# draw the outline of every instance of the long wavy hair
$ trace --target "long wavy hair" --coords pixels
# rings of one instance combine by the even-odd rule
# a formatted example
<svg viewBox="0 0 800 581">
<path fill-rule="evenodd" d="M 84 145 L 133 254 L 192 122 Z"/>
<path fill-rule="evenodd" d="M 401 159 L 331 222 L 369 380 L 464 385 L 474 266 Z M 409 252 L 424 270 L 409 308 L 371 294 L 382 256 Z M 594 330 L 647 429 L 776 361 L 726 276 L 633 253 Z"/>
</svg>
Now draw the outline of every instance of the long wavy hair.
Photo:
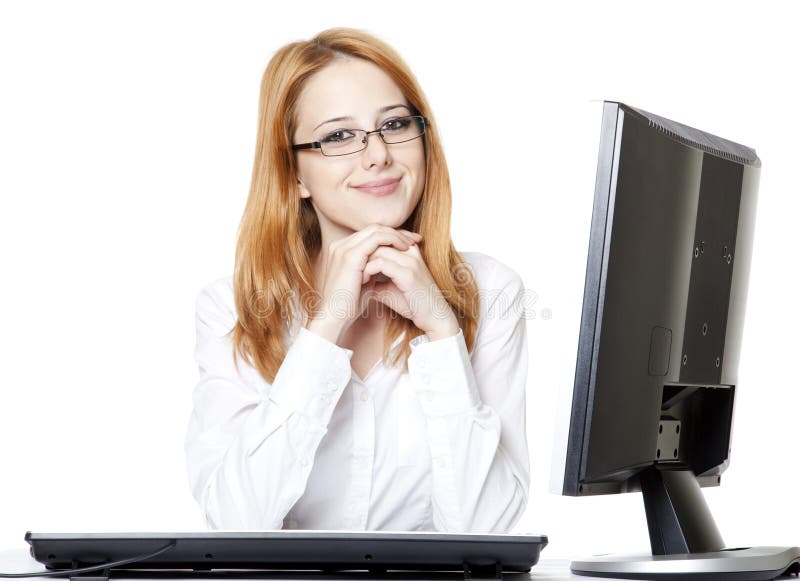
<svg viewBox="0 0 800 581">
<path fill-rule="evenodd" d="M 269 61 L 261 79 L 256 148 L 249 195 L 238 230 L 234 275 L 234 291 L 238 321 L 232 330 L 235 362 L 238 370 L 237 354 L 254 367 L 265 380 L 272 384 L 288 348 L 283 339 L 283 329 L 291 327 L 293 321 L 312 316 L 316 309 L 312 261 L 322 247 L 319 222 L 310 200 L 299 195 L 295 155 L 290 145 L 298 122 L 296 116 L 298 99 L 307 81 L 336 58 L 355 57 L 371 62 L 388 74 L 401 90 L 415 115 L 423 115 L 431 122 L 423 136 L 426 164 L 425 186 L 419 203 L 402 227 L 424 235 L 419 250 L 434 280 L 458 319 L 469 351 L 473 349 L 478 323 L 479 291 L 472 272 L 450 240 L 451 190 L 448 170 L 433 114 L 413 73 L 395 50 L 383 41 L 361 30 L 340 27 L 325 30 L 310 40 L 293 42 L 280 48 Z M 382 361 L 393 366 L 402 358 L 405 372 L 410 351 L 409 341 L 423 333 L 409 319 L 398 316 L 389 318 L 385 329 Z M 393 359 L 389 361 L 391 347 L 404 332 L 404 337 Z"/>
</svg>

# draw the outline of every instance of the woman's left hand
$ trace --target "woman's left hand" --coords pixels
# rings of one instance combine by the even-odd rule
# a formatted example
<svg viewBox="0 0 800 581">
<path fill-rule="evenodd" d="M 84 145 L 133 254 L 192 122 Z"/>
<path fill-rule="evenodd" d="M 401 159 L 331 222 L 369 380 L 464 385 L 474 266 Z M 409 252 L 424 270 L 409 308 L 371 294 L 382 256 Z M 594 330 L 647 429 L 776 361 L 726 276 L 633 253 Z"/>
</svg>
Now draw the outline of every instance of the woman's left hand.
<svg viewBox="0 0 800 581">
<path fill-rule="evenodd" d="M 454 312 L 434 281 L 423 259 L 417 244 L 412 244 L 405 252 L 389 246 L 380 246 L 370 256 L 364 269 L 364 278 L 361 283 L 366 284 L 373 275 L 380 279 L 380 273 L 389 278 L 384 282 L 376 281 L 369 292 L 375 295 L 374 298 L 404 317 L 408 318 L 432 340 L 451 336 L 458 333 L 460 326 Z"/>
</svg>

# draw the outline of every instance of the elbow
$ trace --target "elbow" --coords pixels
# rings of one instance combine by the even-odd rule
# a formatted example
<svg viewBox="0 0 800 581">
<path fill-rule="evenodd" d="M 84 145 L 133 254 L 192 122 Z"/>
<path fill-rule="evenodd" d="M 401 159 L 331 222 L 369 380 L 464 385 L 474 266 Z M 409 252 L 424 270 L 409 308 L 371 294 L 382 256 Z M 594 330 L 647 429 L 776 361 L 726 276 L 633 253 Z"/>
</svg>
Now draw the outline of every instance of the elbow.
<svg viewBox="0 0 800 581">
<path fill-rule="evenodd" d="M 246 502 L 241 494 L 227 485 L 221 470 L 216 470 L 212 475 L 201 492 L 198 502 L 202 514 L 209 529 L 216 530 L 280 530 L 283 526 L 283 520 L 280 516 L 267 514 L 259 510 L 250 502 Z"/>
<path fill-rule="evenodd" d="M 520 481 L 515 478 L 512 486 L 504 497 L 483 500 L 476 505 L 469 515 L 466 511 L 461 511 L 461 515 L 448 517 L 440 510 L 434 510 L 433 523 L 435 531 L 458 534 L 463 533 L 504 534 L 509 532 L 517 525 L 527 508 L 528 490 Z"/>
<path fill-rule="evenodd" d="M 492 507 L 487 512 L 488 518 L 482 523 L 478 523 L 482 526 L 476 526 L 471 532 L 481 532 L 489 534 L 505 534 L 513 530 L 527 509 L 527 491 L 519 481 L 514 478 L 514 487 L 510 494 L 504 502 L 499 502 L 498 506 Z"/>
</svg>

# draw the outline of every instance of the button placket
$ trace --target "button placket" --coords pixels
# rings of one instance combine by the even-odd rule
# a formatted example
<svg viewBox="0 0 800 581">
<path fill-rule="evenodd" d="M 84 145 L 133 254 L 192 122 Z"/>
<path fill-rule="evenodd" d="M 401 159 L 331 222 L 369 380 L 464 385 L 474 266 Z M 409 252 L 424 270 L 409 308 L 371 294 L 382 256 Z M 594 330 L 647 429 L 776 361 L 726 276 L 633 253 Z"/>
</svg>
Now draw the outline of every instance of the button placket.
<svg viewBox="0 0 800 581">
<path fill-rule="evenodd" d="M 351 528 L 364 528 L 368 515 L 372 484 L 372 469 L 375 450 L 375 410 L 374 401 L 370 389 L 362 384 L 353 394 L 353 437 L 356 444 L 351 460 L 350 470 L 351 482 L 347 507 L 348 511 L 347 517 L 351 523 Z"/>
</svg>

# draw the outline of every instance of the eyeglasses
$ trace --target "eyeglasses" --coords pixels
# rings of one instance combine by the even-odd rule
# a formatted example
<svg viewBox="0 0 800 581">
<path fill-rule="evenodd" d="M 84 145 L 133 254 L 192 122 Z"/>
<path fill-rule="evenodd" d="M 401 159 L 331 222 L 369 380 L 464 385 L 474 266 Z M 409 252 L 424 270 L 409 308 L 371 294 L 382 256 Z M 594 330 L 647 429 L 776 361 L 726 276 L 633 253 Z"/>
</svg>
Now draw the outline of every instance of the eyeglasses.
<svg viewBox="0 0 800 581">
<path fill-rule="evenodd" d="M 421 137 L 425 132 L 426 127 L 430 124 L 426 117 L 419 115 L 396 117 L 386 121 L 380 128 L 370 131 L 355 129 L 339 129 L 327 134 L 318 141 L 300 144 L 293 144 L 291 149 L 296 150 L 318 148 L 324 156 L 338 156 L 356 153 L 366 148 L 368 141 L 368 136 L 373 133 L 379 133 L 385 144 L 394 144 L 401 143 Z"/>
</svg>

